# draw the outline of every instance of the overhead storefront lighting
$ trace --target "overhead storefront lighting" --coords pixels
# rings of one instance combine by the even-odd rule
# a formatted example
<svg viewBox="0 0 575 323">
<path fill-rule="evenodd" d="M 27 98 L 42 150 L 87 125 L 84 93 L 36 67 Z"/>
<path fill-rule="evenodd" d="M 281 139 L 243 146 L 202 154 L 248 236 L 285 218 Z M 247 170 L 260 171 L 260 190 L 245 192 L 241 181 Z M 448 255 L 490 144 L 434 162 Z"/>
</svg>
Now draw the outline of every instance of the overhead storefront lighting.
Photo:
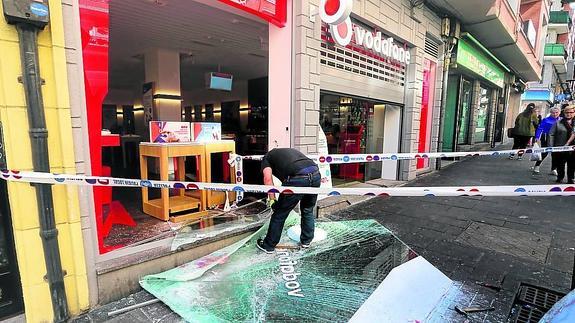
<svg viewBox="0 0 575 323">
<path fill-rule="evenodd" d="M 179 95 L 161 94 L 154 94 L 153 97 L 153 99 L 160 99 L 173 100 L 177 100 L 181 101 L 182 99 L 183 98 Z"/>
</svg>

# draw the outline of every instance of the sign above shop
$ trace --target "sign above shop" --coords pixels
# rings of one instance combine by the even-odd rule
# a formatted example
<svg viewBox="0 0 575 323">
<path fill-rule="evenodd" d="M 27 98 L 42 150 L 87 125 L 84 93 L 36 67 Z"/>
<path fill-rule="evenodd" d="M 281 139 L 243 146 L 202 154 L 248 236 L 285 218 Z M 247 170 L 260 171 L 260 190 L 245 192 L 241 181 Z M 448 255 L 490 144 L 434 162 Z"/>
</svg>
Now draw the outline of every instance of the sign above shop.
<svg viewBox="0 0 575 323">
<path fill-rule="evenodd" d="M 219 1 L 227 4 L 257 16 L 279 27 L 284 27 L 287 19 L 287 0 L 219 0 Z"/>
<path fill-rule="evenodd" d="M 458 43 L 457 54 L 457 58 L 456 60 L 457 64 L 462 66 L 474 73 L 477 74 L 485 79 L 503 89 L 505 72 L 493 62 L 487 56 L 477 49 L 464 39 L 461 39 Z"/>
<path fill-rule="evenodd" d="M 338 45 L 345 47 L 349 45 L 354 37 L 356 44 L 386 57 L 391 58 L 407 65 L 410 61 L 410 54 L 408 50 L 402 47 L 397 45 L 392 37 L 383 37 L 381 32 L 375 32 L 369 31 L 358 25 L 352 24 L 350 16 L 353 6 L 353 0 L 321 0 L 319 13 L 322 21 L 326 23 L 330 26 L 330 32 L 333 38 Z"/>
</svg>

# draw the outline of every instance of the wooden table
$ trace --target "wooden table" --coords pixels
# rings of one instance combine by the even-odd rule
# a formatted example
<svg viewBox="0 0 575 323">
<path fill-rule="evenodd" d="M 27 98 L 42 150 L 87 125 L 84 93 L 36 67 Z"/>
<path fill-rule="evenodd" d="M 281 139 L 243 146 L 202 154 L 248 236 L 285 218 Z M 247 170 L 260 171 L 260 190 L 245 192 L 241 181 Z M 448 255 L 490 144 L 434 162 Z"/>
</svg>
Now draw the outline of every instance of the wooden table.
<svg viewBox="0 0 575 323">
<path fill-rule="evenodd" d="M 169 158 L 176 158 L 178 164 L 178 170 L 176 174 L 176 180 L 181 181 L 185 181 L 185 157 L 190 156 L 199 156 L 199 169 L 198 180 L 205 183 L 207 179 L 205 145 L 200 143 L 171 143 L 167 144 L 159 143 L 140 143 L 140 166 L 142 179 L 148 179 L 148 158 L 158 158 L 160 166 L 160 180 L 164 181 L 168 180 L 169 170 L 168 166 Z M 142 197 L 143 211 L 147 214 L 151 215 L 161 220 L 177 222 L 195 218 L 200 218 L 207 215 L 206 206 L 206 191 L 200 191 L 197 197 L 185 195 L 185 189 L 178 189 L 178 194 L 174 196 L 170 196 L 169 188 L 161 188 L 161 198 L 150 200 L 148 194 L 148 188 L 142 187 Z M 184 212 L 189 211 L 191 212 L 175 216 L 171 216 L 172 213 Z"/>
</svg>

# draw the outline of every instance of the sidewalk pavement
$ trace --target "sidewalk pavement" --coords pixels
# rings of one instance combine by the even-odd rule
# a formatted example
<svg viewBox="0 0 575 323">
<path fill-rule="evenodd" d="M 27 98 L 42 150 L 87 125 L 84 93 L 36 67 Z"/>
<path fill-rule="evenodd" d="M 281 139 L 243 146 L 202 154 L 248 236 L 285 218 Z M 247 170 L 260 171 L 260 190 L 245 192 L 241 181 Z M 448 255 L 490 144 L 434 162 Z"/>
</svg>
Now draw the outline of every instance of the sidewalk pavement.
<svg viewBox="0 0 575 323">
<path fill-rule="evenodd" d="M 328 216 L 331 220 L 356 219 L 375 219 L 396 234 L 399 238 L 452 279 L 475 291 L 476 295 L 482 296 L 484 305 L 491 305 L 496 308 L 487 321 L 506 321 L 520 283 L 524 282 L 566 293 L 571 289 L 575 248 L 575 221 L 573 216 L 575 208 L 575 197 L 407 197 L 375 198 Z M 547 174 L 550 169 L 550 157 L 541 165 L 541 175 L 533 175 L 529 167 L 534 163 L 527 160 L 510 160 L 504 157 L 476 157 L 467 159 L 409 183 L 405 186 L 463 186 L 486 185 L 541 185 L 554 183 L 555 177 Z M 496 288 L 481 287 L 477 282 L 485 283 Z"/>
<path fill-rule="evenodd" d="M 575 240 L 575 222 L 572 215 L 575 202 L 574 197 L 451 197 L 399 197 L 387 198 L 377 197 L 351 206 L 327 216 L 327 220 L 375 219 L 392 231 L 402 240 L 461 286 L 462 295 L 476 295 L 471 299 L 462 299 L 460 305 L 479 305 L 496 307 L 494 312 L 473 314 L 482 321 L 501 322 L 506 320 L 520 282 L 527 282 L 564 292 L 570 290 L 573 267 Z M 511 185 L 550 184 L 555 178 L 546 175 L 550 165 L 550 157 L 543 163 L 541 175 L 532 175 L 529 161 L 509 160 L 503 157 L 473 157 L 412 181 L 407 186 Z M 78 318 L 73 322 L 182 322 L 181 318 L 160 302 L 110 317 L 108 312 L 153 299 L 145 290 L 115 302 L 101 306 Z M 479 286 L 475 282 L 482 282 L 497 287 L 496 289 Z"/>
</svg>

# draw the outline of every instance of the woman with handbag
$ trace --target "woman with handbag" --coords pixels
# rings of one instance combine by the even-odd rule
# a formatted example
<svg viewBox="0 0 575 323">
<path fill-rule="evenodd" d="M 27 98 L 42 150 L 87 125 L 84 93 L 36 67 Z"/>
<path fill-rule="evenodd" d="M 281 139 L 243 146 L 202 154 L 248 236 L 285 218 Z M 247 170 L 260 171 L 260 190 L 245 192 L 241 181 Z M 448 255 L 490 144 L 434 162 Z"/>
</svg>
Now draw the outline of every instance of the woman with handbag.
<svg viewBox="0 0 575 323">
<path fill-rule="evenodd" d="M 532 137 L 534 137 L 536 128 L 538 127 L 538 123 L 536 107 L 533 103 L 529 103 L 526 107 L 525 110 L 518 115 L 515 120 L 515 125 L 512 132 L 513 136 L 514 142 L 512 149 L 525 149 L 528 145 Z M 523 153 L 519 153 L 517 160 L 521 160 Z M 512 153 L 509 157 L 509 159 L 514 159 L 515 154 Z"/>
</svg>

